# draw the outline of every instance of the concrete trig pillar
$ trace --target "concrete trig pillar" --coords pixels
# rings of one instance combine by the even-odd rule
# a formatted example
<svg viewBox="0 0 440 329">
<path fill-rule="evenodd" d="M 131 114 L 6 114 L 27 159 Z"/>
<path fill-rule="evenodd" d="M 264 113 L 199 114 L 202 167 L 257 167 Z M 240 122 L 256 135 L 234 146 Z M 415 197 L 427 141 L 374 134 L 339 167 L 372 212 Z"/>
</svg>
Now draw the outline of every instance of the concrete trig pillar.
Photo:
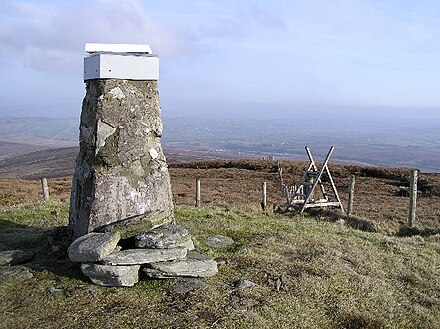
<svg viewBox="0 0 440 329">
<path fill-rule="evenodd" d="M 69 225 L 72 236 L 76 238 L 89 232 L 100 226 L 112 223 L 126 218 L 151 212 L 162 211 L 168 213 L 163 223 L 173 221 L 173 206 L 169 174 L 166 160 L 161 147 L 162 123 L 157 81 L 159 77 L 159 58 L 151 53 L 151 48 L 147 45 L 126 45 L 86 44 L 87 55 L 84 61 L 84 78 L 86 85 L 86 94 L 83 101 L 80 128 L 80 149 L 76 162 L 76 167 L 72 184 Z"/>
</svg>

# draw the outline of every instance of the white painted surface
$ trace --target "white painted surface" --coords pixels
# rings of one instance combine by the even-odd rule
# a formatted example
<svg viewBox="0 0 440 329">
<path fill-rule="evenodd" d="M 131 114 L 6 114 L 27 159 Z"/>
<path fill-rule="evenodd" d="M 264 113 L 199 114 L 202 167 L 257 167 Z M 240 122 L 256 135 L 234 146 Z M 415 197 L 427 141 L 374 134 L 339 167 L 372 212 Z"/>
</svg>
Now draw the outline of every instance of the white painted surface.
<svg viewBox="0 0 440 329">
<path fill-rule="evenodd" d="M 84 58 L 84 80 L 97 79 L 116 79 L 139 80 L 159 80 L 159 58 L 154 55 L 113 54 L 105 53 L 97 53 Z"/>
<path fill-rule="evenodd" d="M 95 53 L 131 53 L 148 54 L 152 54 L 152 48 L 147 44 L 116 44 L 94 43 L 86 43 L 85 47 L 85 51 L 90 54 Z"/>
</svg>

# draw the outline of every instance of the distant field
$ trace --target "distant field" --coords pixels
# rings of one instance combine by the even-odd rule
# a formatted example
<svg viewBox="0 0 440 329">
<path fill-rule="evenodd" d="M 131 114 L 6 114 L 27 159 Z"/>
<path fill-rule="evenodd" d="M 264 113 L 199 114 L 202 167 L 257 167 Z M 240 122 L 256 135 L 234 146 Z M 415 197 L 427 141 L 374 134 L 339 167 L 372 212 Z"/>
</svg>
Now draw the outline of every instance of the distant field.
<svg viewBox="0 0 440 329">
<path fill-rule="evenodd" d="M 68 148 L 46 149 L 7 158 L 0 161 L 0 177 L 5 177 L 27 179 L 39 179 L 43 177 L 54 178 L 74 175 L 75 160 L 79 150 L 79 147 L 70 147 Z M 186 150 L 180 150 L 166 149 L 165 154 L 169 163 L 189 161 L 197 161 L 213 159 L 221 159 L 227 156 L 222 153 L 218 154 L 214 153 Z M 235 155 L 229 155 L 232 159 Z"/>
<path fill-rule="evenodd" d="M 0 161 L 0 177 L 9 177 L 31 179 L 38 179 L 44 177 L 52 178 L 73 175 L 75 164 L 75 159 L 79 149 L 77 146 L 72 148 L 63 148 L 42 150 L 8 158 Z"/>
<path fill-rule="evenodd" d="M 351 122 L 344 119 L 339 120 L 317 120 L 291 117 L 284 119 L 257 120 L 253 119 L 211 119 L 195 118 L 164 118 L 164 134 L 161 139 L 164 149 L 206 154 L 191 160 L 206 159 L 207 153 L 212 159 L 225 158 L 260 158 L 274 156 L 279 159 L 290 160 L 298 160 L 307 159 L 303 147 L 308 144 L 317 157 L 324 158 L 330 146 L 334 144 L 335 150 L 332 161 L 339 163 L 396 167 L 418 168 L 426 172 L 440 172 L 440 131 L 436 122 L 421 124 L 396 120 L 388 122 Z M 28 118 L 0 118 L 0 141 L 10 144 L 5 145 L 0 142 L 0 160 L 33 151 L 49 148 L 76 146 L 78 142 L 78 119 Z"/>
<path fill-rule="evenodd" d="M 21 138 L 25 136 L 37 139 L 51 140 L 68 141 L 78 142 L 79 124 L 78 118 L 53 118 L 31 117 L 7 117 L 5 118 L 0 118 L 0 137 L 5 136 Z"/>
<path fill-rule="evenodd" d="M 0 140 L 0 161 L 4 159 L 11 158 L 11 157 L 20 156 L 20 155 L 43 150 L 48 148 L 44 146 L 37 146 L 29 144 L 19 143 L 15 143 L 3 141 Z"/>
<path fill-rule="evenodd" d="M 398 117 L 393 121 L 388 122 L 372 121 L 362 121 L 353 122 L 345 118 L 326 118 L 312 118 L 292 117 L 263 120 L 248 119 L 234 120 L 223 119 L 217 120 L 186 118 L 164 120 L 165 130 L 163 142 L 168 148 L 180 149 L 184 148 L 199 151 L 220 151 L 245 157 L 256 157 L 260 158 L 274 156 L 279 159 L 290 160 L 298 160 L 307 159 L 303 146 L 308 145 L 317 157 L 324 158 L 331 145 L 335 145 L 335 151 L 332 158 L 333 162 L 352 164 L 371 165 L 396 168 L 400 167 L 417 168 L 427 172 L 440 172 L 440 132 L 438 123 L 434 122 L 422 125 L 414 122 L 401 122 Z"/>
</svg>

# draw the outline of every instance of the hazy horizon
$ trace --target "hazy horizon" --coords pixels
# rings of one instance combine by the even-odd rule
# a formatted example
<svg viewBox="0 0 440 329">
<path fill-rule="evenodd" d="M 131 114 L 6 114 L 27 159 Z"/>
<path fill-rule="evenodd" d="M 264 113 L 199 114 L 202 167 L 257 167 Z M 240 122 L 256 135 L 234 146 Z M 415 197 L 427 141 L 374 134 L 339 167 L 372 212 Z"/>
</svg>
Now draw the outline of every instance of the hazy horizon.
<svg viewBox="0 0 440 329">
<path fill-rule="evenodd" d="M 390 125 L 403 123 L 428 125 L 440 125 L 440 108 L 420 108 L 377 106 L 351 106 L 343 105 L 337 106 L 305 104 L 258 104 L 222 103 L 218 102 L 214 104 L 195 102 L 187 105 L 171 104 L 161 101 L 162 116 L 168 118 L 179 118 L 224 119 L 239 120 L 252 119 L 265 120 L 272 119 L 277 120 L 298 122 L 298 120 L 315 120 L 314 124 L 322 125 L 334 121 L 342 121 L 348 123 L 365 125 L 379 122 L 386 123 Z M 57 109 L 46 109 L 35 110 L 35 109 L 8 110 L 0 107 L 0 113 L 3 118 L 10 118 L 31 117 L 73 119 L 79 118 L 81 111 L 81 101 L 74 114 Z"/>
</svg>

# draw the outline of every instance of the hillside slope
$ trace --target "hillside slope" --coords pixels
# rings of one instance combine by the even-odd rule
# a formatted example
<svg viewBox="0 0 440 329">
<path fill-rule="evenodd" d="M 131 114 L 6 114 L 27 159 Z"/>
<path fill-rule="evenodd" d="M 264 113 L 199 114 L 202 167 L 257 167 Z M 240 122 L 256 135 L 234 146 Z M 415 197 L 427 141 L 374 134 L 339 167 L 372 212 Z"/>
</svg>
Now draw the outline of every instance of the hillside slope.
<svg viewBox="0 0 440 329">
<path fill-rule="evenodd" d="M 24 148 L 19 147 L 20 151 L 26 149 L 33 150 L 38 149 L 36 151 L 0 159 L 0 177 L 27 179 L 38 179 L 43 177 L 54 178 L 58 178 L 73 175 L 76 157 L 79 151 L 79 147 L 54 148 L 50 148 L 39 146 L 32 146 L 28 144 L 24 144 Z M 226 155 L 221 153 L 211 152 L 204 152 L 185 150 L 166 149 L 164 151 L 169 163 L 191 161 L 199 161 L 213 159 L 224 159 Z M 14 144 L 9 144 L 10 152 L 13 152 Z"/>
<path fill-rule="evenodd" d="M 70 147 L 66 148 L 49 149 L 28 153 L 8 158 L 0 161 L 0 177 L 11 177 L 29 179 L 38 179 L 44 177 L 52 178 L 57 177 L 61 177 L 73 175 L 74 171 L 75 159 L 78 153 L 79 149 L 78 147 Z"/>
<path fill-rule="evenodd" d="M 438 244 L 428 243 L 422 237 L 399 238 L 357 231 L 325 217 L 315 219 L 308 216 L 286 215 L 263 212 L 256 206 L 203 207 L 198 209 L 186 206 L 176 207 L 177 223 L 188 229 L 198 247 L 198 251 L 216 259 L 219 265 L 219 274 L 203 280 L 202 288 L 186 292 L 177 289 L 185 280 L 143 281 L 130 288 L 109 288 L 92 285 L 81 273 L 78 264 L 70 263 L 65 254 L 50 248 L 47 241 L 60 233 L 60 229 L 49 229 L 67 223 L 67 203 L 22 207 L 0 212 L 0 250 L 23 249 L 36 252 L 34 259 L 25 265 L 31 269 L 32 278 L 0 278 L 0 295 L 4 297 L 0 306 L 0 321 L 6 328 L 138 328 L 330 328 L 408 328 L 433 329 L 440 328 L 440 248 Z M 231 237 L 235 244 L 219 250 L 206 244 L 208 237 L 221 234 Z M 252 281 L 243 285 L 240 280 Z"/>
</svg>

